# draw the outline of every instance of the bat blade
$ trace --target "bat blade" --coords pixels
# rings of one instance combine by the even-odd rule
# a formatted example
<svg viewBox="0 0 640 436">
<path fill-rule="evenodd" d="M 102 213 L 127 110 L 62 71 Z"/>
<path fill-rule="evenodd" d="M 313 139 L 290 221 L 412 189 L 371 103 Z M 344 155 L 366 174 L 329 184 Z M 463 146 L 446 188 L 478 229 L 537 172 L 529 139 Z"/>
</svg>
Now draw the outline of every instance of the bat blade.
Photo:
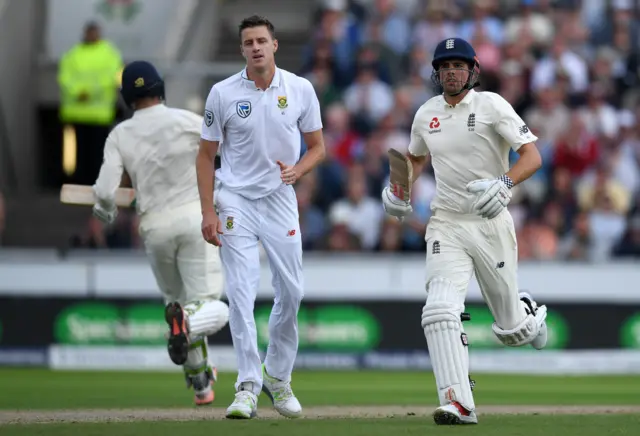
<svg viewBox="0 0 640 436">
<path fill-rule="evenodd" d="M 413 176 L 413 167 L 410 160 L 402 153 L 392 148 L 388 150 L 388 154 L 390 169 L 390 187 L 393 194 L 400 199 L 406 201 L 410 201 Z"/>
<path fill-rule="evenodd" d="M 97 202 L 92 186 L 71 184 L 64 184 L 61 189 L 60 196 L 61 203 L 79 205 L 93 205 Z M 133 207 L 135 200 L 135 190 L 128 188 L 118 188 L 115 195 L 115 204 L 119 207 Z"/>
</svg>

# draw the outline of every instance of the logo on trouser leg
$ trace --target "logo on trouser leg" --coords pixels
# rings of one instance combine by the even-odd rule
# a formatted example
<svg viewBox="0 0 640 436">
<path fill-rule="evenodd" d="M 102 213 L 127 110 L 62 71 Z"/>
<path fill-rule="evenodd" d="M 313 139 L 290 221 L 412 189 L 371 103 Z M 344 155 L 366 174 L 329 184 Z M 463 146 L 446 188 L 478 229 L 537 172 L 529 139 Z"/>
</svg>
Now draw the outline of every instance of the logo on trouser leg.
<svg viewBox="0 0 640 436">
<path fill-rule="evenodd" d="M 468 341 L 466 333 L 461 333 L 461 341 L 464 346 L 468 346 Z"/>
<path fill-rule="evenodd" d="M 234 227 L 234 217 L 230 216 L 228 216 L 226 220 L 226 229 L 228 230 L 232 230 Z"/>
<path fill-rule="evenodd" d="M 447 401 L 452 402 L 457 401 L 457 398 L 455 392 L 453 388 L 450 388 L 445 392 L 444 397 Z"/>
<path fill-rule="evenodd" d="M 440 254 L 440 242 L 437 240 L 433 242 L 432 247 L 432 254 Z"/>
</svg>

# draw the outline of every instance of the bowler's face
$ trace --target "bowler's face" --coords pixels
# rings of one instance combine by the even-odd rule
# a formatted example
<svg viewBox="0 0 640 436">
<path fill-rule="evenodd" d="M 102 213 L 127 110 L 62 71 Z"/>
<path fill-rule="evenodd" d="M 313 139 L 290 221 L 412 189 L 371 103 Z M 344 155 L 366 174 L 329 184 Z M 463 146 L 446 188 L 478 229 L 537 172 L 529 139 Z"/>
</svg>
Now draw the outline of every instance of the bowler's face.
<svg viewBox="0 0 640 436">
<path fill-rule="evenodd" d="M 260 70 L 267 68 L 267 66 L 274 64 L 274 54 L 278 46 L 277 40 L 273 39 L 266 26 L 258 26 L 256 27 L 244 29 L 241 36 L 241 51 L 247 62 L 248 68 Z"/>
</svg>

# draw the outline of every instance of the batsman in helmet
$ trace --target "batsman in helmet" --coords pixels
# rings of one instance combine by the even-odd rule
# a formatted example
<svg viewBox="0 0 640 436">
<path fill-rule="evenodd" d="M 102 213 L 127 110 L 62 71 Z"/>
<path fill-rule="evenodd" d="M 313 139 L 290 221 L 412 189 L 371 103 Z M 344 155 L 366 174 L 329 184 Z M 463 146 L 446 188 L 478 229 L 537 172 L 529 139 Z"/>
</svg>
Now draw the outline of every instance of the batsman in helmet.
<svg viewBox="0 0 640 436">
<path fill-rule="evenodd" d="M 136 207 L 140 220 L 139 230 L 154 275 L 165 302 L 165 319 L 169 326 L 167 338 L 169 356 L 174 363 L 183 367 L 188 387 L 194 388 L 196 405 L 211 404 L 215 398 L 212 385 L 216 378 L 216 369 L 208 362 L 207 337 L 221 330 L 228 322 L 228 306 L 220 300 L 223 284 L 219 250 L 202 239 L 200 230 L 201 212 L 194 164 L 199 147 L 201 127 L 204 118 L 186 110 L 167 107 L 164 103 L 164 82 L 153 65 L 144 61 L 136 61 L 127 65 L 123 71 L 121 93 L 125 102 L 134 112 L 132 117 L 116 126 L 110 133 L 105 144 L 104 159 L 99 175 L 93 187 L 97 200 L 92 212 L 103 222 L 110 223 L 116 218 L 115 193 L 120 184 L 124 169 L 129 175 L 136 193 Z"/>
<path fill-rule="evenodd" d="M 399 158 L 406 160 L 406 171 L 398 171 L 402 164 L 392 163 L 392 183 L 382 191 L 382 199 L 386 212 L 401 219 L 412 213 L 411 199 L 399 185 L 410 187 L 421 172 L 429 154 L 435 175 L 437 193 L 431 204 L 432 214 L 426 230 L 426 301 L 422 313 L 422 324 L 435 376 L 440 405 L 433 414 L 436 424 L 474 424 L 478 423 L 472 391 L 474 384 L 469 377 L 468 341 L 461 322 L 469 317 L 464 311 L 468 285 L 474 273 L 484 298 L 494 318 L 493 332 L 504 345 L 512 347 L 530 346 L 536 349 L 543 349 L 547 343 L 546 306 L 537 304 L 529 294 L 519 291 L 517 276 L 517 243 L 513 219 L 507 208 L 512 196 L 512 189 L 533 175 L 541 167 L 541 157 L 535 145 L 537 138 L 505 99 L 496 93 L 475 91 L 480 73 L 480 63 L 472 46 L 461 38 L 448 38 L 438 44 L 433 55 L 433 81 L 441 93 L 423 104 L 416 113 L 412 126 L 408 152 Z M 519 154 L 519 160 L 509 169 L 508 159 L 510 148 Z M 401 180 L 399 174 L 407 174 L 406 181 Z"/>
</svg>

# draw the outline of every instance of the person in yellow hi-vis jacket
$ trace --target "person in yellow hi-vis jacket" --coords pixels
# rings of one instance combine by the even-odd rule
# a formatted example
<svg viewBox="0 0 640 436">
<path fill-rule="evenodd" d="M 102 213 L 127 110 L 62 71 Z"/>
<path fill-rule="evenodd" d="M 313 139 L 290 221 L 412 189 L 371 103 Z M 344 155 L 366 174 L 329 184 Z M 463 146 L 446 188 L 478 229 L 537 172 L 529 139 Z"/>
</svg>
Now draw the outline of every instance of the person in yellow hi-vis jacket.
<svg viewBox="0 0 640 436">
<path fill-rule="evenodd" d="M 76 153 L 75 173 L 72 166 L 65 169 L 70 171 L 74 183 L 91 185 L 97 177 L 101 165 L 105 141 L 115 121 L 118 95 L 123 63 L 119 50 L 109 41 L 102 39 L 99 24 L 90 21 L 85 27 L 83 40 L 64 54 L 59 62 L 58 79 L 61 95 L 60 119 L 69 135 L 65 135 L 65 153 Z M 72 140 L 75 132 L 75 144 L 69 144 Z"/>
</svg>

